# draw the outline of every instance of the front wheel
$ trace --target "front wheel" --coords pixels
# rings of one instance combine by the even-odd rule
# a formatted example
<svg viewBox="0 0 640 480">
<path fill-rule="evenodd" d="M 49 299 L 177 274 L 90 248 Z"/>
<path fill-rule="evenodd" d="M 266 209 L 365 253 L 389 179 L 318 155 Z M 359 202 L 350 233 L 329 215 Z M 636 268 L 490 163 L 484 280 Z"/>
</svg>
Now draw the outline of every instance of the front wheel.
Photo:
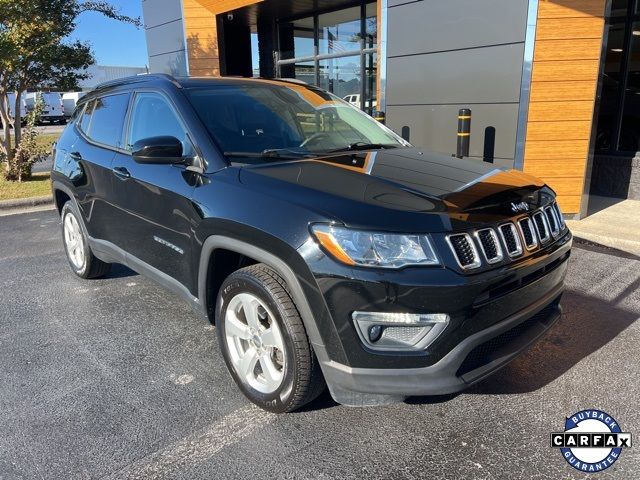
<svg viewBox="0 0 640 480">
<path fill-rule="evenodd" d="M 316 398 L 326 387 L 299 314 L 282 278 L 270 268 L 262 264 L 242 268 L 230 275 L 221 286 L 216 305 L 216 320 L 219 343 L 227 366 L 234 380 L 246 397 L 261 408 L 276 413 L 290 412 L 299 408 Z"/>
</svg>

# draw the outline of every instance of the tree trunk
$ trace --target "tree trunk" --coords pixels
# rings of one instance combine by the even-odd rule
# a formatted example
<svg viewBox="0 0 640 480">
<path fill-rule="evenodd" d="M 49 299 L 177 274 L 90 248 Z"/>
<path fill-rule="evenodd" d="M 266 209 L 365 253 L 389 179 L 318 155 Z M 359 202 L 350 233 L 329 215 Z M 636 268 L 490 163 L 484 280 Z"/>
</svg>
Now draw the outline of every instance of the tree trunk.
<svg viewBox="0 0 640 480">
<path fill-rule="evenodd" d="M 8 108 L 9 103 L 7 92 L 2 92 L 0 95 L 0 115 L 3 124 L 4 136 L 2 140 L 2 150 L 6 157 L 6 163 L 5 167 L 6 173 L 10 173 L 13 156 L 13 152 L 11 139 L 10 118 Z"/>
<path fill-rule="evenodd" d="M 21 101 L 21 97 L 24 91 L 15 91 L 16 95 L 14 109 L 14 128 L 15 144 L 17 147 L 20 143 L 21 137 L 21 126 L 22 128 L 21 120 L 22 122 L 21 116 L 22 108 Z"/>
</svg>

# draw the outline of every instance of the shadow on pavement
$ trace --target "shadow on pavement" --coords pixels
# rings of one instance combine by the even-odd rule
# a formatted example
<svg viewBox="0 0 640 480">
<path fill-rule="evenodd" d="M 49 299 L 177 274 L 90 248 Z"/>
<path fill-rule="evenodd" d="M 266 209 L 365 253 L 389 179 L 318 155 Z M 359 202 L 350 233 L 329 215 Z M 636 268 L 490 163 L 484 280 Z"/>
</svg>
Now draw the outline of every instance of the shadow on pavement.
<svg viewBox="0 0 640 480">
<path fill-rule="evenodd" d="M 134 276 L 138 276 L 139 274 L 127 267 L 121 264 L 113 264 L 110 272 L 103 278 L 108 279 L 125 278 Z"/>
<path fill-rule="evenodd" d="M 572 291 L 567 291 L 563 297 L 562 304 L 564 310 L 563 317 L 541 340 L 503 369 L 470 389 L 467 393 L 480 394 L 515 394 L 531 392 L 540 389 L 560 377 L 583 359 L 605 346 L 638 319 L 638 314 L 615 306 L 624 298 L 619 294 L 613 303 Z M 625 290 L 626 295 L 630 295 L 633 290 Z"/>
</svg>

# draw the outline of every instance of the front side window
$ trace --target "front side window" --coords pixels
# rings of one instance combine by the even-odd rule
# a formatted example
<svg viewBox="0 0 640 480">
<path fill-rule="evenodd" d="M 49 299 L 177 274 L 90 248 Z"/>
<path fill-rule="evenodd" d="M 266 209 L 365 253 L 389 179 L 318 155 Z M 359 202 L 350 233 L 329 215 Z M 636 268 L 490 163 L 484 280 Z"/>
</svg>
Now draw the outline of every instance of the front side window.
<svg viewBox="0 0 640 480">
<path fill-rule="evenodd" d="M 131 124 L 128 142 L 130 150 L 137 141 L 145 139 L 160 136 L 171 136 L 176 138 L 182 142 L 183 146 L 183 154 L 186 156 L 191 156 L 193 152 L 192 147 L 186 132 L 169 102 L 160 94 L 152 92 L 145 92 L 136 94 L 132 110 Z"/>
<path fill-rule="evenodd" d="M 346 149 L 351 146 L 373 144 L 388 148 L 409 145 L 390 130 L 336 96 L 315 88 L 298 85 L 285 85 L 266 81 L 252 84 L 224 85 L 208 89 L 195 89 L 187 92 L 192 104 L 211 135 L 223 152 L 243 152 L 259 154 L 266 150 L 287 149 L 302 153 L 319 154 L 334 150 Z"/>
<path fill-rule="evenodd" d="M 110 95 L 98 98 L 91 103 L 92 113 L 91 121 L 88 130 L 82 130 L 93 140 L 102 144 L 114 147 L 120 147 L 122 143 L 122 134 L 129 98 L 129 93 L 118 94 Z M 84 116 L 82 122 L 84 125 Z"/>
</svg>

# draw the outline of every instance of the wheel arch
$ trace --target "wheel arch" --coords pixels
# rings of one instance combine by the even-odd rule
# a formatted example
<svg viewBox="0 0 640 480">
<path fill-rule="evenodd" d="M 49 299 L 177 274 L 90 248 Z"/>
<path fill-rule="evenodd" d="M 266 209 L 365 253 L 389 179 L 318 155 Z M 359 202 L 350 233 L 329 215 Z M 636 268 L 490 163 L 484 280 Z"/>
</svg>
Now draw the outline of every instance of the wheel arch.
<svg viewBox="0 0 640 480">
<path fill-rule="evenodd" d="M 206 314 L 210 310 L 208 290 L 209 286 L 209 270 L 211 266 L 211 259 L 217 250 L 226 250 L 267 265 L 285 280 L 294 302 L 297 307 L 310 340 L 316 350 L 319 348 L 324 349 L 324 344 L 309 303 L 297 276 L 291 267 L 280 257 L 258 246 L 230 237 L 222 235 L 211 235 L 203 243 L 199 264 L 198 283 L 198 295 L 203 310 Z"/>
<path fill-rule="evenodd" d="M 58 181 L 54 180 L 52 183 L 52 187 L 54 202 L 57 209 L 60 214 L 63 206 L 67 201 L 73 201 L 77 207 L 77 202 L 74 194 L 71 189 L 62 183 Z"/>
</svg>

